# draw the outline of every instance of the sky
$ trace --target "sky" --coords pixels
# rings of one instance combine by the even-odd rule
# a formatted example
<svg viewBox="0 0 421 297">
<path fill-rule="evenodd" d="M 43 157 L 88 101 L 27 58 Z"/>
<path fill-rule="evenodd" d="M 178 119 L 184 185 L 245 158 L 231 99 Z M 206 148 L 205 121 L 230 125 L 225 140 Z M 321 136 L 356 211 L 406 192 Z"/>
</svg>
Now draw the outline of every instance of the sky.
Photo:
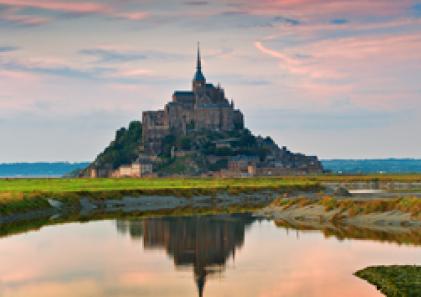
<svg viewBox="0 0 421 297">
<path fill-rule="evenodd" d="M 293 151 L 318 156 L 323 159 L 338 158 L 356 158 L 421 157 L 421 1 L 399 0 L 225 0 L 87 0 L 0 0 L 0 162 L 69 161 L 91 161 L 113 138 L 116 130 L 134 120 L 141 120 L 142 111 L 162 108 L 171 98 L 173 90 L 189 90 L 194 73 L 196 44 L 200 41 L 203 60 L 203 71 L 208 81 L 221 84 L 227 95 L 245 115 L 246 126 L 258 135 L 270 136 L 280 145 L 284 145 Z"/>
</svg>

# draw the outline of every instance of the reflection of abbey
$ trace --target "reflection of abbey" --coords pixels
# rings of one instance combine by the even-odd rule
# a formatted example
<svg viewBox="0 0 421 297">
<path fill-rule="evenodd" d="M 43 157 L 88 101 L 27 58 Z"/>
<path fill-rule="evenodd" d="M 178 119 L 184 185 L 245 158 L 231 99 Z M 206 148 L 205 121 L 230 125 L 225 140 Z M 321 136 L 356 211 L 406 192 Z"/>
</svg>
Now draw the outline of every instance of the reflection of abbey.
<svg viewBox="0 0 421 297">
<path fill-rule="evenodd" d="M 170 134 L 179 135 L 186 135 L 189 130 L 205 130 L 230 131 L 243 128 L 244 124 L 243 115 L 240 110 L 235 109 L 233 101 L 230 102 L 225 96 L 224 90 L 218 85 L 217 87 L 207 82 L 202 72 L 201 65 L 200 51 L 198 49 L 196 72 L 193 79 L 191 91 L 175 91 L 172 97 L 172 101 L 167 104 L 163 110 L 143 112 L 143 142 L 145 153 L 150 154 L 160 154 L 162 151 L 162 141 L 164 137 Z"/>
<path fill-rule="evenodd" d="M 91 177 L 133 177 L 156 176 L 214 176 L 231 177 L 297 175 L 321 173 L 323 169 L 317 157 L 291 152 L 284 145 L 281 149 L 270 137 L 255 136 L 245 127 L 243 113 L 234 107 L 234 102 L 227 99 L 224 90 L 220 87 L 207 82 L 202 72 L 200 51 L 198 48 L 196 71 L 194 75 L 190 91 L 175 91 L 172 96 L 172 100 L 166 104 L 162 110 L 142 112 L 142 122 L 132 122 L 128 129 L 123 128 L 117 131 L 116 138 L 90 166 L 87 171 Z"/>
<path fill-rule="evenodd" d="M 242 246 L 244 241 L 246 228 L 256 220 L 252 215 L 247 214 L 237 215 L 200 216 L 194 217 L 170 217 L 145 219 L 141 221 L 117 221 L 117 230 L 122 233 L 129 233 L 132 238 L 137 239 L 143 239 L 143 245 L 145 250 L 152 249 L 165 249 L 166 253 L 173 259 L 174 263 L 177 267 L 192 267 L 199 297 L 202 297 L 207 279 L 212 275 L 221 273 L 224 271 L 226 263 L 230 257 L 234 258 L 236 251 Z"/>
</svg>

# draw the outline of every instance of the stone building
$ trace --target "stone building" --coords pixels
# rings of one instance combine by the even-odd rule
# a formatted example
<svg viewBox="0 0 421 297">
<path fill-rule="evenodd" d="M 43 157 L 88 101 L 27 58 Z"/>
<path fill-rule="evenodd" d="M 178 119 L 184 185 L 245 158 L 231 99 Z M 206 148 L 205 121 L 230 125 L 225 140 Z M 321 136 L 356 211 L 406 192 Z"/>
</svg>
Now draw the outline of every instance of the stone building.
<svg viewBox="0 0 421 297">
<path fill-rule="evenodd" d="M 143 126 L 142 139 L 144 152 L 149 155 L 156 155 L 161 153 L 162 143 L 163 138 L 169 134 L 178 135 L 185 135 L 189 131 L 209 130 L 220 131 L 230 131 L 244 127 L 244 120 L 243 115 L 240 110 L 235 109 L 233 101 L 229 101 L 226 97 L 223 89 L 219 85 L 215 87 L 213 84 L 207 82 L 202 72 L 200 50 L 198 48 L 196 72 L 193 79 L 191 91 L 175 91 L 172 97 L 172 101 L 166 104 L 163 110 L 143 112 L 142 118 Z"/>
<path fill-rule="evenodd" d="M 258 156 L 244 156 L 240 155 L 238 156 L 232 157 L 228 162 L 228 170 L 232 171 L 243 172 L 247 172 L 250 165 L 254 165 L 260 162 L 260 161 Z"/>
<path fill-rule="evenodd" d="M 137 161 L 129 165 L 123 165 L 118 168 L 112 172 L 111 177 L 118 178 L 127 177 L 138 178 L 148 176 L 152 174 L 153 172 L 153 166 L 151 162 L 137 160 Z"/>
</svg>

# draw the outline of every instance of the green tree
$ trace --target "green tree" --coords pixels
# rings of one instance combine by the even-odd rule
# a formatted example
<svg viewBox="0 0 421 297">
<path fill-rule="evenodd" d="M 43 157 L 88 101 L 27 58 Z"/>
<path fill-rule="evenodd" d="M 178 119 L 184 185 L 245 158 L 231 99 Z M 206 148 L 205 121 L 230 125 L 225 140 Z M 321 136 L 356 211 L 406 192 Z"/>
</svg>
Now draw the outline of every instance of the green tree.
<svg viewBox="0 0 421 297">
<path fill-rule="evenodd" d="M 139 154 L 139 148 L 141 143 L 142 133 L 142 123 L 138 121 L 134 121 L 130 123 L 128 128 L 120 128 L 116 133 L 115 138 L 105 150 L 96 157 L 95 163 L 97 167 L 107 167 L 115 169 L 124 164 L 129 164 L 135 161 Z"/>
</svg>

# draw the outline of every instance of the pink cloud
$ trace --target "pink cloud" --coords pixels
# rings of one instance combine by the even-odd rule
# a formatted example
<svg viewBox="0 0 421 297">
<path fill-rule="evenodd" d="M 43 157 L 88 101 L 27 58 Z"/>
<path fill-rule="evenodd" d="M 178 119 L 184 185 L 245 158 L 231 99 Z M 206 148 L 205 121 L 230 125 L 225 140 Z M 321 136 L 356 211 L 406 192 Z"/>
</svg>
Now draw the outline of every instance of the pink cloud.
<svg viewBox="0 0 421 297">
<path fill-rule="evenodd" d="M 260 42 L 255 42 L 255 47 L 261 52 L 279 60 L 280 62 L 280 66 L 285 68 L 289 73 L 296 75 L 303 75 L 308 76 L 315 79 L 328 78 L 339 78 L 341 75 L 333 69 L 325 69 L 312 66 L 313 62 L 308 63 L 307 61 L 303 61 L 299 59 L 278 51 L 273 50 L 266 47 Z"/>
<path fill-rule="evenodd" d="M 417 61 L 421 61 L 421 35 L 416 33 L 396 34 L 391 33 L 380 35 L 373 34 L 369 35 L 329 39 L 321 39 L 296 46 L 286 46 L 282 51 L 271 48 L 263 44 L 268 42 L 258 41 L 253 45 L 262 53 L 277 60 L 281 69 L 289 74 L 291 84 L 300 92 L 320 103 L 329 104 L 332 97 L 351 98 L 352 103 L 357 105 L 371 108 L 394 109 L 402 103 L 398 98 L 405 98 L 406 103 L 415 105 L 418 89 L 411 79 L 406 79 L 408 73 L 419 73 L 421 66 Z M 294 31 L 300 37 L 300 28 Z"/>
<path fill-rule="evenodd" d="M 54 11 L 77 14 L 99 14 L 111 17 L 119 18 L 134 21 L 144 20 L 148 15 L 148 13 L 141 11 L 121 11 L 114 6 L 93 2 L 83 2 L 51 0 L 45 0 L 41 1 L 33 0 L 0 0 L 0 5 L 6 5 L 17 11 L 23 8 L 33 8 Z M 32 16 L 32 20 L 29 16 L 21 16 L 15 15 L 14 18 L 17 22 L 32 24 L 42 24 L 48 21 L 47 19 Z"/>
<path fill-rule="evenodd" d="M 30 80 L 36 80 L 37 78 L 38 77 L 30 73 L 16 71 L 4 70 L 0 69 L 0 78 L 5 79 L 10 79 L 23 80 L 27 81 Z"/>
<path fill-rule="evenodd" d="M 384 0 L 371 1 L 361 0 L 263 0 L 261 1 L 252 1 L 252 3 L 248 3 L 248 9 L 249 13 L 268 15 L 281 13 L 297 17 L 314 19 L 323 16 L 333 16 L 337 15 L 346 16 L 365 16 L 369 15 L 384 16 L 393 16 L 398 15 L 405 11 L 413 5 L 413 0 L 407 0 L 396 1 Z"/>
<path fill-rule="evenodd" d="M 122 67 L 121 69 L 115 72 L 112 76 L 115 77 L 139 77 L 143 77 L 152 74 L 152 71 L 147 69 L 135 68 L 129 67 L 131 68 L 126 67 Z"/>
<path fill-rule="evenodd" d="M 12 23 L 28 26 L 36 26 L 45 24 L 49 22 L 50 20 L 49 18 L 30 15 L 20 14 L 19 12 L 19 8 L 13 7 L 12 7 L 0 12 L 0 20 Z"/>
<path fill-rule="evenodd" d="M 48 10 L 61 11 L 73 13 L 93 13 L 104 12 L 109 11 L 109 7 L 101 4 L 86 2 L 73 2 L 69 1 L 45 0 L 41 1 L 35 0 L 0 0 L 0 4 L 6 5 L 14 7 L 22 7 L 20 8 L 28 7 Z"/>
<path fill-rule="evenodd" d="M 148 17 L 148 13 L 141 11 L 136 11 L 138 12 L 133 12 L 117 13 L 113 14 L 117 17 L 118 17 L 133 21 L 137 21 L 142 20 Z"/>
</svg>

